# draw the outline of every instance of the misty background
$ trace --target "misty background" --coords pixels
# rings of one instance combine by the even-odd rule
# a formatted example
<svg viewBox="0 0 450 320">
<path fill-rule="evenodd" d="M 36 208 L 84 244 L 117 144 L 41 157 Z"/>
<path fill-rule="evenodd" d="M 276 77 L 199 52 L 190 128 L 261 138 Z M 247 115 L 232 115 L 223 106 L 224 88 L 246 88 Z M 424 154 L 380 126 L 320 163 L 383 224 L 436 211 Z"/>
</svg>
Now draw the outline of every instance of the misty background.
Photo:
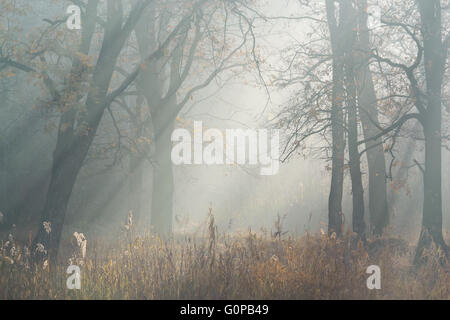
<svg viewBox="0 0 450 320">
<path fill-rule="evenodd" d="M 211 208 L 220 232 L 272 231 L 279 215 L 287 235 L 295 235 L 327 229 L 328 201 L 330 181 L 329 159 L 321 147 L 324 141 L 312 136 L 301 150 L 281 164 L 278 174 L 271 176 L 260 176 L 254 168 L 227 165 L 219 166 L 193 165 L 174 166 L 173 225 L 175 234 L 189 234 L 201 231 Z M 0 227 L 6 234 L 14 223 L 21 238 L 27 239 L 29 231 L 39 223 L 50 178 L 53 152 L 55 148 L 58 123 L 58 112 L 45 110 L 46 97 L 42 95 L 42 85 L 20 71 L 0 79 L 0 144 L 1 148 L 0 195 L 0 209 L 6 222 Z M 250 67 L 234 76 L 226 74 L 192 96 L 177 118 L 175 126 L 189 126 L 195 120 L 202 120 L 204 128 L 262 128 L 274 126 L 273 118 L 284 108 L 298 88 L 295 84 L 281 88 L 272 82 L 272 76 L 285 66 L 285 57 L 292 55 L 292 43 L 306 41 L 313 30 L 308 20 L 282 19 L 255 19 L 254 26 L 257 50 L 262 58 L 263 84 L 257 70 Z M 139 201 L 143 219 L 139 224 L 149 226 L 152 203 L 153 164 L 151 160 L 153 147 L 151 142 L 147 145 L 150 157 L 139 162 L 142 189 L 136 194 L 132 185 L 136 175 L 130 174 L 130 153 L 119 147 L 115 125 L 126 132 L 131 125 L 126 113 L 117 106 L 112 106 L 116 124 L 108 113 L 104 114 L 92 145 L 76 180 L 70 199 L 64 224 L 64 233 L 83 232 L 87 238 L 114 237 L 124 223 L 135 202 Z M 423 183 L 420 171 L 409 159 L 411 168 L 394 167 L 393 181 L 388 180 L 388 200 L 391 222 L 388 230 L 389 234 L 401 235 L 411 241 L 417 241 L 421 225 L 423 194 Z M 64 16 L 67 5 L 66 1 L 25 0 L 31 13 L 17 17 L 21 29 L 17 31 L 18 40 L 27 41 L 27 35 L 43 24 L 42 19 L 54 20 Z M 258 11 L 271 17 L 292 17 L 305 15 L 301 1 L 257 1 Z M 450 192 L 449 151 L 443 150 L 442 166 L 443 219 L 444 231 L 450 229 L 450 202 L 447 197 Z M 423 159 L 423 143 L 406 137 L 399 140 L 396 152 L 400 155 L 412 151 L 415 159 Z M 343 210 L 346 229 L 351 227 L 351 188 L 349 174 L 345 171 Z M 362 170 L 367 221 L 369 221 L 367 164 L 363 161 Z M 185 84 L 185 88 L 193 87 L 196 77 L 195 73 Z M 123 99 L 132 106 L 136 103 L 130 96 Z M 136 51 L 131 39 L 129 51 Z M 386 153 L 386 162 L 391 161 Z M 69 31 L 75 35 L 79 31 Z"/>
</svg>

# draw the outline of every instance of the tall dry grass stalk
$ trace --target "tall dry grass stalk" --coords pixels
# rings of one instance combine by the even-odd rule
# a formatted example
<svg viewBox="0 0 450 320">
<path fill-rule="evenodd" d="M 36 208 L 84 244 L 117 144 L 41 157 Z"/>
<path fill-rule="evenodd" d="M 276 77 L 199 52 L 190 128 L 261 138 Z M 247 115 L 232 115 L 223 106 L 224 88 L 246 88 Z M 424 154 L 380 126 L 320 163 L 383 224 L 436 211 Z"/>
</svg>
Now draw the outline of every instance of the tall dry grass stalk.
<svg viewBox="0 0 450 320">
<path fill-rule="evenodd" d="M 219 235 L 211 212 L 204 237 L 176 239 L 165 241 L 149 234 L 131 239 L 127 236 L 113 244 L 95 243 L 89 246 L 84 264 L 81 268 L 81 290 L 67 290 L 66 285 L 66 266 L 60 266 L 55 275 L 51 274 L 48 266 L 42 264 L 34 265 L 29 262 L 30 250 L 14 243 L 14 239 L 1 243 L 0 260 L 0 299 L 450 299 L 448 263 L 442 264 L 438 250 L 429 251 L 428 263 L 417 269 L 411 266 L 412 257 L 410 248 L 405 242 L 397 239 L 381 239 L 363 244 L 354 242 L 350 234 L 340 239 L 326 234 L 313 235 L 309 234 L 296 238 L 291 238 L 279 235 L 256 234 L 250 231 L 244 235 Z M 370 290 L 366 288 L 367 267 L 374 264 L 381 267 L 381 290 Z"/>
</svg>

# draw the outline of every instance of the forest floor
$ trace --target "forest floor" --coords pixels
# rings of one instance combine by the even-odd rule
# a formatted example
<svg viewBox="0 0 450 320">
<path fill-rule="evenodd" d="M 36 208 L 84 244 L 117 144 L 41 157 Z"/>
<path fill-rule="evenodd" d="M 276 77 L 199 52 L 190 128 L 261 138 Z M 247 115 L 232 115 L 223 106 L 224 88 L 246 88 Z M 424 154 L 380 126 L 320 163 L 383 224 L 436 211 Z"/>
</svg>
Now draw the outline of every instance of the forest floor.
<svg viewBox="0 0 450 320">
<path fill-rule="evenodd" d="M 10 239 L 9 243 L 0 241 L 0 299 L 450 299 L 450 278 L 448 261 L 443 264 L 439 250 L 428 251 L 428 262 L 420 267 L 413 267 L 411 263 L 414 250 L 405 240 L 390 238 L 368 241 L 366 245 L 354 241 L 349 233 L 338 239 L 323 233 L 315 235 L 307 234 L 300 237 L 277 237 L 249 232 L 241 235 L 218 235 L 215 227 L 211 224 L 202 238 L 184 237 L 180 239 L 165 241 L 150 235 L 137 237 L 125 232 L 113 242 L 103 243 L 99 241 L 88 243 L 86 258 L 77 261 L 81 268 L 81 290 L 68 290 L 66 286 L 68 275 L 65 270 L 70 263 L 64 263 L 52 273 L 47 262 L 31 265 L 29 250 Z M 367 280 L 370 275 L 365 272 L 370 265 L 378 265 L 381 270 L 381 289 L 368 290 Z"/>
</svg>

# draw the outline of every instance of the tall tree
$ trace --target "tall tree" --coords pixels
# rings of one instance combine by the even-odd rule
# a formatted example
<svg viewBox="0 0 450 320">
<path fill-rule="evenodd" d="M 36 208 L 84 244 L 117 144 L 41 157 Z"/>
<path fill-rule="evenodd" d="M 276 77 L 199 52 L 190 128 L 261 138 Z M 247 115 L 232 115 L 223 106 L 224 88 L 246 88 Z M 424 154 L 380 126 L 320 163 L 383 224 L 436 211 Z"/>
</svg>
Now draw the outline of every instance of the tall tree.
<svg viewBox="0 0 450 320">
<path fill-rule="evenodd" d="M 250 38 L 251 23 L 245 15 L 239 11 L 233 2 L 229 2 L 222 7 L 213 5 L 203 8 L 198 7 L 191 19 L 186 20 L 179 35 L 167 55 L 162 56 L 142 71 L 137 83 L 139 93 L 144 96 L 150 110 L 150 119 L 153 132 L 154 153 L 153 162 L 151 224 L 152 229 L 162 236 L 170 235 L 172 231 L 174 182 L 171 155 L 172 142 L 171 137 L 175 125 L 175 121 L 181 111 L 192 98 L 193 94 L 207 87 L 223 73 L 228 70 L 242 67 L 242 59 L 235 61 L 236 56 L 242 53 L 246 43 Z M 158 36 L 164 35 L 166 27 L 171 23 L 174 12 L 165 8 L 159 11 L 157 6 L 150 10 L 149 15 L 160 17 L 154 21 L 141 21 L 137 26 L 135 31 L 141 57 L 144 56 L 156 46 L 159 40 Z M 218 44 L 219 33 L 211 33 L 211 30 L 221 30 L 220 35 L 222 43 Z M 238 29 L 234 30 L 232 25 L 233 21 L 238 23 Z M 181 89 L 187 88 L 184 94 L 180 95 Z M 199 73 L 199 62 L 201 66 Z"/>
<path fill-rule="evenodd" d="M 348 143 L 349 157 L 349 165 L 352 187 L 352 224 L 353 230 L 360 238 L 365 239 L 364 202 L 364 193 L 362 181 L 360 155 L 358 147 L 358 107 L 355 63 L 355 49 L 357 37 L 357 26 L 356 13 L 352 0 L 341 1 L 341 10 L 340 14 L 345 17 L 343 31 L 345 35 L 344 40 L 344 72 L 345 76 L 344 81 L 345 85 L 347 112 Z"/>
<path fill-rule="evenodd" d="M 41 226 L 34 242 L 43 244 L 49 252 L 52 265 L 56 263 L 57 256 L 68 203 L 78 174 L 82 166 L 106 108 L 135 80 L 141 69 L 141 63 L 123 81 L 115 90 L 110 89 L 110 85 L 117 61 L 126 42 L 143 12 L 151 1 L 145 0 L 137 1 L 130 9 L 126 18 L 123 2 L 116 0 L 108 0 L 106 4 L 106 21 L 102 20 L 98 15 L 99 0 L 91 0 L 84 6 L 83 19 L 83 26 L 78 54 L 74 55 L 71 69 L 62 89 L 50 76 L 48 72 L 44 70 L 38 71 L 31 67 L 3 57 L 2 62 L 7 65 L 28 72 L 36 72 L 43 80 L 51 94 L 52 99 L 51 104 L 57 106 L 61 113 L 58 130 L 56 146 L 53 155 L 53 163 L 50 183 L 47 193 L 45 205 L 41 215 Z M 91 43 L 96 27 L 99 23 L 104 27 L 104 34 L 97 60 L 94 67 L 89 67 L 88 55 L 91 48 Z M 159 48 L 147 56 L 144 62 L 149 63 L 161 55 L 163 51 L 178 32 L 182 23 L 181 21 L 162 43 Z M 41 62 L 46 62 L 45 54 L 48 48 L 39 48 L 32 51 L 31 58 L 40 57 Z M 91 68 L 92 77 L 88 91 L 85 95 L 82 89 Z M 52 28 L 58 27 L 61 23 L 52 23 Z M 85 101 L 82 107 L 78 107 L 81 100 Z"/>
<path fill-rule="evenodd" d="M 335 232 L 339 235 L 342 233 L 343 220 L 342 205 L 343 189 L 344 173 L 345 148 L 344 129 L 345 125 L 344 112 L 344 53 L 344 35 L 343 31 L 344 15 L 340 14 L 337 21 L 337 14 L 334 0 L 326 0 L 327 19 L 329 30 L 333 57 L 332 70 L 332 93 L 331 120 L 332 142 L 332 174 L 328 206 L 328 229 L 330 233 Z"/>
<path fill-rule="evenodd" d="M 377 98 L 373 81 L 373 77 L 369 65 L 371 51 L 369 30 L 368 25 L 368 9 L 367 0 L 358 0 L 357 5 L 358 39 L 355 50 L 355 76 L 357 88 L 359 116 L 361 120 L 364 137 L 367 138 L 375 136 L 380 132 L 378 114 Z M 381 235 L 384 228 L 389 224 L 389 215 L 386 185 L 386 167 L 383 144 L 381 137 L 377 139 L 368 141 L 365 146 L 368 166 L 369 184 L 369 201 L 370 221 L 371 231 L 376 235 Z"/>
<path fill-rule="evenodd" d="M 144 70 L 138 80 L 138 87 L 140 92 L 144 97 L 151 111 L 151 121 L 153 130 L 154 144 L 154 161 L 152 179 L 152 201 L 151 216 L 150 220 L 153 230 L 162 235 L 170 234 L 172 227 L 172 212 L 174 187 L 172 166 L 171 159 L 171 137 L 174 127 L 174 123 L 176 116 L 173 111 L 176 107 L 176 92 L 171 92 L 169 97 L 164 98 L 163 84 L 168 81 L 165 77 L 165 57 L 163 57 L 153 62 L 152 66 Z M 169 23 L 168 11 L 161 13 L 159 25 L 162 26 L 161 30 L 156 29 L 157 24 L 154 18 L 149 21 L 141 21 L 135 31 L 139 48 L 140 54 L 143 58 L 150 51 L 157 47 L 158 39 L 157 34 L 165 34 L 165 29 Z M 172 53 L 168 63 L 170 67 L 169 87 L 173 90 L 175 72 L 179 72 L 175 64 L 181 59 L 179 44 Z M 152 8 L 148 15 L 155 17 L 157 16 L 156 8 Z M 186 23 L 184 34 L 186 35 L 187 31 L 188 22 Z"/>
<path fill-rule="evenodd" d="M 388 21 L 384 18 L 383 23 L 389 26 L 402 28 L 409 36 L 417 48 L 417 54 L 412 64 L 408 65 L 394 61 L 386 57 L 382 57 L 376 52 L 371 55 L 380 63 L 384 63 L 395 69 L 401 70 L 409 81 L 410 94 L 414 99 L 414 105 L 418 112 L 405 112 L 391 125 L 381 130 L 379 134 L 371 138 L 372 140 L 394 131 L 394 138 L 402 126 L 410 119 L 418 120 L 422 127 L 425 143 L 425 167 L 421 169 L 424 175 L 424 197 L 422 226 L 415 257 L 415 263 L 422 262 L 423 250 L 434 243 L 446 252 L 447 248 L 442 233 L 442 165 L 441 161 L 442 135 L 442 100 L 441 93 L 450 37 L 446 36 L 445 40 L 442 39 L 442 22 L 440 0 L 427 1 L 423 0 L 416 1 L 420 16 L 420 26 L 421 38 L 411 30 L 411 26 L 401 21 Z M 418 79 L 417 71 L 421 65 L 423 57 L 423 63 L 426 88 L 423 90 Z"/>
<path fill-rule="evenodd" d="M 443 42 L 442 37 L 442 21 L 440 0 L 417 0 L 419 10 L 421 19 L 421 30 L 423 41 L 424 60 L 426 83 L 426 110 L 423 110 L 422 124 L 424 129 L 425 145 L 424 199 L 422 227 L 415 259 L 417 263 L 422 256 L 423 249 L 429 246 L 432 241 L 438 246 L 447 249 L 442 232 L 442 156 L 441 152 L 442 144 L 442 101 L 441 92 L 447 54 L 450 38 L 448 34 Z"/>
<path fill-rule="evenodd" d="M 56 263 L 57 255 L 62 233 L 67 207 L 74 184 L 101 120 L 104 110 L 112 101 L 108 91 L 116 62 L 125 43 L 132 31 L 144 8 L 148 5 L 148 1 L 141 1 L 132 8 L 127 18 L 124 17 L 124 9 L 121 1 L 109 0 L 107 4 L 107 15 L 103 41 L 93 73 L 90 90 L 86 97 L 85 108 L 86 112 L 78 114 L 73 104 L 79 99 L 71 100 L 67 99 L 80 94 L 76 87 L 81 84 L 83 69 L 87 67 L 80 60 L 74 62 L 70 76 L 71 82 L 63 96 L 55 89 L 52 94 L 56 104 L 66 104 L 60 120 L 56 145 L 53 156 L 53 164 L 50 183 L 47 193 L 47 199 L 41 217 L 42 225 L 47 222 L 51 224 L 51 232 L 42 226 L 36 238 L 34 243 L 42 243 L 48 249 L 52 264 Z M 85 55 L 89 53 L 91 41 L 96 26 L 98 1 L 92 0 L 87 4 L 85 17 L 82 30 L 82 38 L 80 48 L 80 53 Z M 85 130 L 77 130 L 76 122 L 83 124 Z"/>
</svg>

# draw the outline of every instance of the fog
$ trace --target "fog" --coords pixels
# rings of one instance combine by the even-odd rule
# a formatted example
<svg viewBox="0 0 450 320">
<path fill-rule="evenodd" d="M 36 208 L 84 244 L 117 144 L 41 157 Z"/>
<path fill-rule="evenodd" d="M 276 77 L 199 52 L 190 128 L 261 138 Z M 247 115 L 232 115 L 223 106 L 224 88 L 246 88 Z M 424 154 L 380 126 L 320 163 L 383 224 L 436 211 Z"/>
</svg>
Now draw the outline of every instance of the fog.
<svg viewBox="0 0 450 320">
<path fill-rule="evenodd" d="M 189 234 L 201 232 L 210 211 L 214 214 L 220 232 L 274 231 L 276 221 L 280 216 L 284 235 L 298 235 L 327 229 L 330 182 L 330 154 L 323 137 L 312 136 L 290 157 L 281 163 L 279 172 L 272 176 L 259 176 L 256 166 L 240 165 L 173 165 L 173 234 Z M 175 127 L 191 126 L 193 121 L 202 121 L 205 128 L 216 128 L 223 130 L 230 128 L 254 129 L 277 127 L 277 115 L 291 103 L 292 96 L 304 88 L 302 84 L 277 85 L 276 80 L 288 75 L 286 59 L 294 56 L 296 44 L 306 42 L 317 29 L 313 20 L 293 18 L 311 14 L 300 1 L 259 1 L 254 5 L 259 14 L 254 14 L 253 35 L 244 46 L 244 62 L 248 66 L 234 74 L 225 71 L 207 86 L 192 95 L 175 120 Z M 45 110 L 50 97 L 39 81 L 29 79 L 29 75 L 17 71 L 12 77 L 2 77 L 2 107 L 1 111 L 2 151 L 2 212 L 8 222 L 2 226 L 5 232 L 14 224 L 17 228 L 27 230 L 39 224 L 51 175 L 53 154 L 56 144 L 59 116 L 57 110 Z M 125 132 L 131 125 L 126 113 L 114 106 L 116 125 L 109 113 L 105 111 L 88 154 L 78 175 L 70 197 L 64 222 L 64 234 L 71 235 L 74 231 L 83 232 L 89 238 L 100 236 L 114 237 L 123 224 L 136 201 L 140 202 L 142 219 L 139 225 L 150 227 L 154 173 L 152 159 L 140 159 L 138 166 L 142 187 L 138 194 L 131 188 L 136 175 L 130 174 L 130 154 L 125 150 L 114 150 L 118 142 L 114 126 L 118 125 Z M 395 153 L 400 157 L 413 150 L 413 156 L 406 159 L 408 169 L 393 167 L 393 180 L 387 180 L 390 218 L 390 225 L 387 232 L 405 237 L 412 241 L 417 241 L 422 220 L 423 180 L 419 168 L 414 166 L 413 159 L 423 159 L 423 140 L 415 141 L 406 135 L 398 139 Z M 16 32 L 17 37 L 27 41 L 35 28 L 43 26 L 43 19 L 55 20 L 64 16 L 67 2 L 39 1 L 26 2 L 29 14 L 17 16 L 21 29 Z M 449 192 L 449 153 L 444 148 L 442 155 L 443 230 L 450 228 L 449 202 L 445 195 Z M 349 173 L 345 171 L 343 207 L 345 229 L 351 229 L 352 214 L 351 185 Z M 361 165 L 367 226 L 370 230 L 367 162 L 363 159 Z M 122 50 L 131 52 L 131 62 L 121 63 L 121 67 L 130 70 L 137 63 L 135 38 L 132 34 Z M 196 73 L 187 79 L 180 91 L 188 90 L 205 77 L 196 65 Z M 66 70 L 55 70 L 56 64 L 48 69 L 55 77 L 64 77 L 64 72 L 70 72 L 70 63 L 64 62 Z M 136 99 L 131 94 L 122 100 L 132 108 L 136 106 Z M 252 63 L 252 45 L 260 58 L 259 67 Z M 290 133 L 281 129 L 281 150 Z M 79 31 L 71 31 L 67 39 L 79 36 Z M 150 154 L 156 150 L 151 142 L 147 147 Z M 392 160 L 386 152 L 386 164 Z M 167 77 L 160 84 L 167 87 Z M 180 2 L 173 2 L 173 6 L 182 6 Z M 93 46 L 91 55 L 99 49 Z M 294 62 L 300 64 L 307 62 L 300 60 Z M 28 232 L 23 231 L 22 237 L 26 237 Z"/>
</svg>

